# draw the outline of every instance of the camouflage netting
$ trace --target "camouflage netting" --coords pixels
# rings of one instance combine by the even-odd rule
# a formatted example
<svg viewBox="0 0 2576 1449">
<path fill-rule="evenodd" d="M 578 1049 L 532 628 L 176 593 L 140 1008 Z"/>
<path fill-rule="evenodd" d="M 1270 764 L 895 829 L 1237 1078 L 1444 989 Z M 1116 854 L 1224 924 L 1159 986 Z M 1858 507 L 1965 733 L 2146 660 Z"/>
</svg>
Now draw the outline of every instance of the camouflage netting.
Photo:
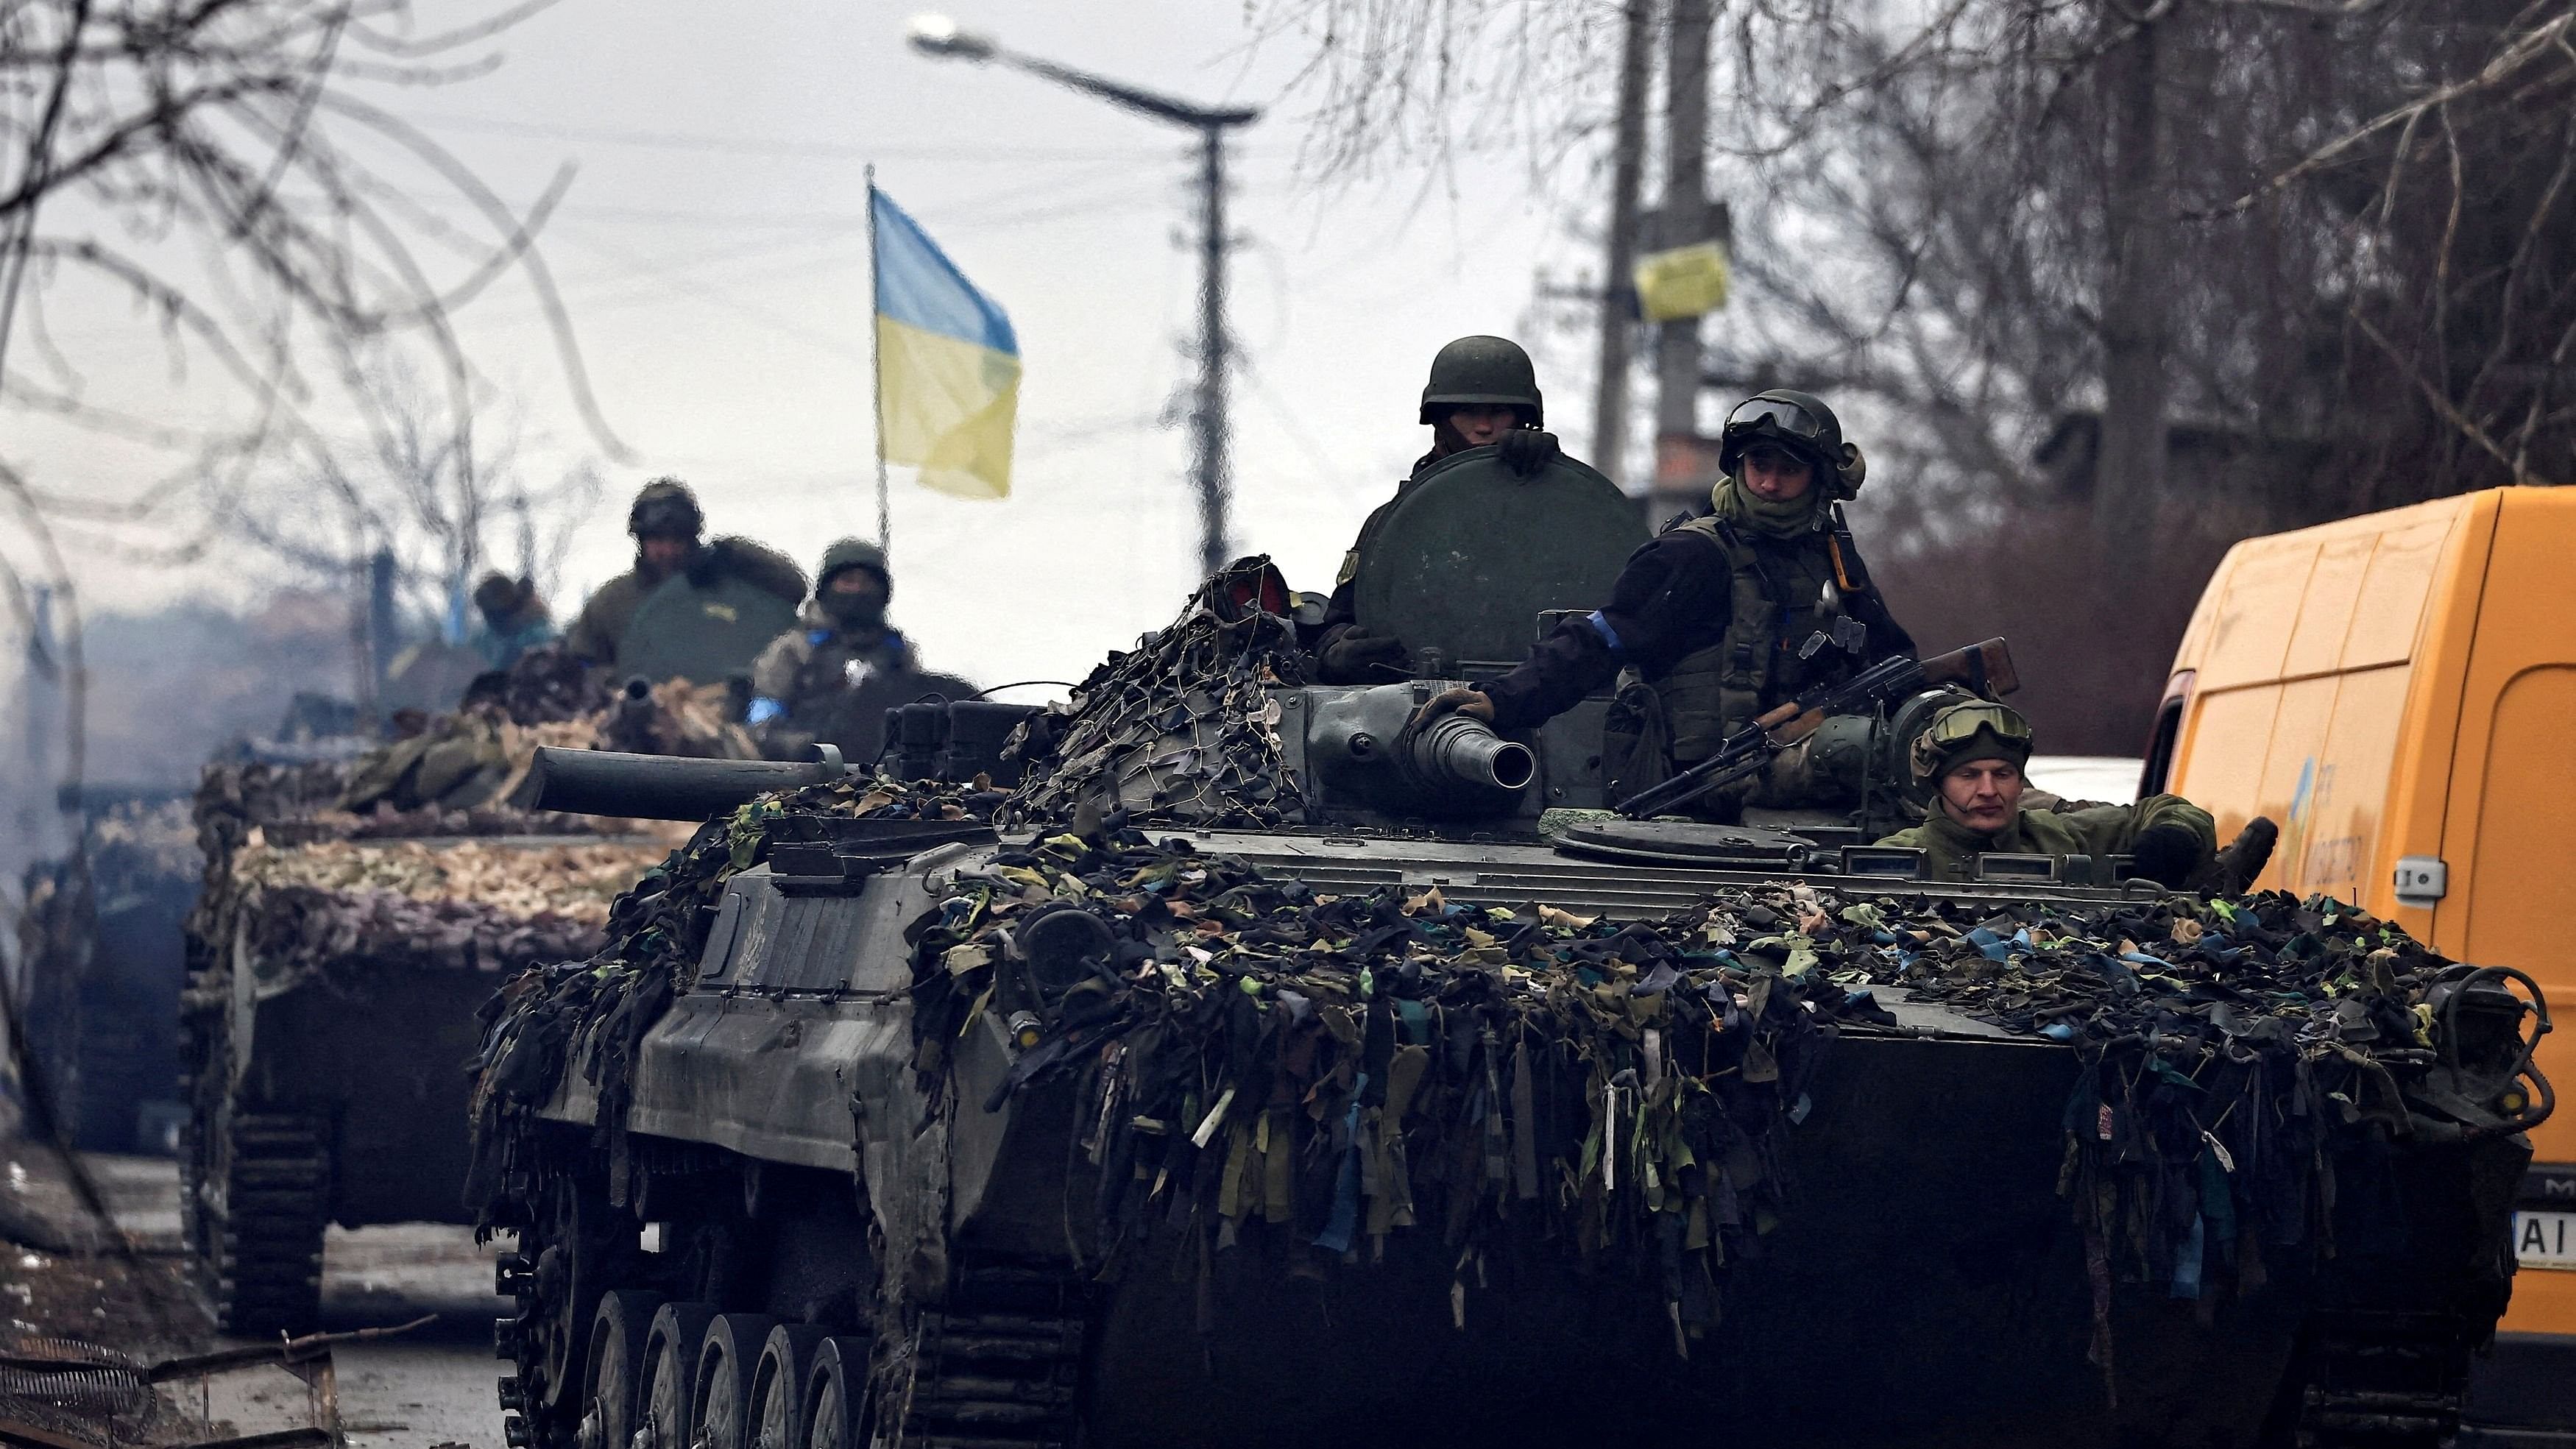
<svg viewBox="0 0 2576 1449">
<path fill-rule="evenodd" d="M 612 898 L 666 852 L 672 828 L 660 823 L 524 811 L 500 803 L 532 765 L 537 746 L 599 747 L 614 741 L 707 756 L 748 757 L 751 751 L 712 693 L 675 680 L 638 699 L 616 698 L 560 649 L 544 649 L 481 679 L 458 711 L 413 724 L 415 732 L 355 760 L 289 764 L 222 762 L 206 769 L 194 805 L 207 889 L 188 926 L 199 968 L 224 966 L 234 941 L 245 943 L 271 972 L 326 971 L 343 964 L 503 971 L 588 955 L 602 944 Z M 497 837 L 558 837 L 549 843 L 500 844 Z"/>
<path fill-rule="evenodd" d="M 1076 1148 L 1103 1168 L 1102 1241 L 1131 1249 L 1162 1233 L 1209 1231 L 1220 1249 L 1260 1222 L 1295 1255 L 1380 1256 L 1390 1232 L 1437 1232 L 1459 1262 L 1458 1302 L 1501 1242 L 1535 1237 L 1627 1264 L 1656 1284 L 1684 1334 L 1712 1320 L 1716 1279 L 1784 1206 L 1776 1141 L 1809 1110 L 1803 1087 L 1827 1041 L 1841 1030 L 1894 1025 L 1872 989 L 1896 985 L 2007 1029 L 2069 1042 L 2085 1067 L 2067 1110 L 2067 1160 L 2062 1184 L 2095 1260 L 2101 1331 L 2113 1275 L 2183 1298 L 2219 1298 L 2263 1282 L 2265 1256 L 2325 1252 L 2337 1149 L 2414 1128 L 2432 1043 L 2424 993 L 2448 964 L 2384 922 L 2320 899 L 2166 900 L 2082 908 L 1886 898 L 1842 903 L 1802 884 L 1723 890 L 1693 909 L 1652 922 L 1595 921 L 1548 908 L 1461 907 L 1432 892 L 1333 899 L 1227 859 L 1129 835 L 1111 847 L 1060 836 L 1000 856 L 915 927 L 919 1064 L 935 1076 L 966 1017 L 994 1007 L 996 966 L 1040 912 L 1086 910 L 1107 925 L 1115 947 L 1057 1009 L 1058 1028 L 1017 1063 L 1016 1082 L 1077 1076 Z"/>
<path fill-rule="evenodd" d="M 2433 1113 L 2425 1087 L 2438 1056 L 2427 992 L 2451 966 L 2385 922 L 2324 900 L 2160 898 L 2075 906 L 1836 894 L 1796 882 L 1720 889 L 1694 908 L 1654 920 L 1590 919 L 1534 901 L 1496 909 L 1391 889 L 1338 898 L 1136 828 L 1156 816 L 1270 825 L 1299 815 L 1262 686 L 1297 679 L 1285 620 L 1235 603 L 1259 570 L 1219 576 L 1172 628 L 1113 658 L 1021 745 L 1031 776 L 1007 801 L 977 787 L 855 782 L 766 799 L 704 829 L 615 903 L 606 946 L 583 963 L 521 974 L 493 1001 L 478 1093 L 475 1200 L 489 1205 L 519 1121 L 576 1069 L 599 1089 L 599 1132 L 620 1139 L 633 1053 L 692 971 L 725 879 L 763 859 L 781 813 L 912 819 L 996 818 L 1040 833 L 955 876 L 944 901 L 912 924 L 916 1064 L 931 1092 L 954 1094 L 948 1051 L 978 1019 L 1037 1005 L 1045 1024 L 1005 1089 L 1066 1091 L 1081 1106 L 1066 1149 L 1099 1168 L 1098 1243 L 1116 1257 L 1171 1239 L 1282 1259 L 1287 1269 L 1368 1268 L 1400 1235 L 1433 1236 L 1458 1266 L 1451 1307 L 1463 1315 L 1488 1270 L 1531 1243 L 1634 1277 L 1662 1299 L 1680 1351 L 1714 1319 L 1720 1278 L 1796 1200 L 1781 1171 L 1785 1138 L 1810 1116 L 1806 1085 L 1838 1034 L 1899 1029 L 1877 994 L 1896 986 L 2012 1032 L 2066 1042 L 2083 1069 L 2066 1107 L 2063 1191 L 2091 1254 L 2099 1358 L 2108 1370 L 2108 1301 L 2115 1278 L 2204 1303 L 2252 1290 L 2284 1262 L 2325 1252 L 2340 1157 L 2397 1135 L 2497 1131 Z M 1042 915 L 1079 911 L 1097 948 L 1051 999 L 1029 1003 L 1020 941 Z"/>
<path fill-rule="evenodd" d="M 1140 640 L 1136 650 L 1114 653 L 1071 694 L 1013 737 L 1026 774 L 1001 815 L 1007 825 L 1093 820 L 1121 808 L 1135 821 L 1183 820 L 1207 826 L 1270 826 L 1302 820 L 1305 804 L 1298 781 L 1282 762 L 1278 707 L 1264 687 L 1305 682 L 1305 662 L 1288 619 L 1247 603 L 1280 586 L 1266 558 L 1251 558 L 1209 579 L 1173 624 Z"/>
<path fill-rule="evenodd" d="M 1876 992 L 1895 985 L 2011 1031 L 2068 1042 L 2084 1066 L 2066 1115 L 2064 1194 L 2094 1257 L 2104 1360 L 2112 1279 L 2208 1301 L 2259 1287 L 2270 1264 L 2325 1251 L 2338 1155 L 2429 1121 L 2417 1089 L 2434 1057 L 2425 992 L 2450 965 L 2378 919 L 2323 900 L 2170 898 L 2080 907 L 1832 896 L 1803 883 L 1735 889 L 1653 922 L 1593 919 L 1543 904 L 1482 908 L 1392 889 L 1338 899 L 1238 861 L 1115 827 L 1004 850 L 913 925 L 917 1067 L 944 1091 L 947 1047 L 977 1015 L 1012 1007 L 998 969 L 1039 914 L 1079 910 L 1100 921 L 1112 946 L 1049 1009 L 1054 1026 L 1014 1069 L 1013 1090 L 1057 1084 L 1084 1105 L 1068 1148 L 1102 1169 L 1098 1240 L 1114 1255 L 1190 1234 L 1309 1266 L 1376 1261 L 1397 1234 L 1436 1234 L 1457 1265 L 1456 1312 L 1510 1248 L 1535 1242 L 1635 1276 L 1663 1299 L 1681 1350 L 1715 1318 L 1718 1283 L 1795 1199 L 1780 1167 L 1783 1136 L 1809 1115 L 1805 1086 L 1837 1034 L 1894 1027 Z M 616 902 L 608 945 L 582 964 L 523 973 L 494 1000 L 477 1110 L 478 1178 L 488 1190 L 509 1120 L 548 1098 L 570 1062 L 600 1089 L 602 1131 L 619 1134 L 632 1053 L 692 970 L 724 879 L 764 858 L 771 819 L 790 811 L 872 818 L 955 819 L 982 813 L 994 792 L 874 782 L 773 796 L 709 826 Z"/>
</svg>

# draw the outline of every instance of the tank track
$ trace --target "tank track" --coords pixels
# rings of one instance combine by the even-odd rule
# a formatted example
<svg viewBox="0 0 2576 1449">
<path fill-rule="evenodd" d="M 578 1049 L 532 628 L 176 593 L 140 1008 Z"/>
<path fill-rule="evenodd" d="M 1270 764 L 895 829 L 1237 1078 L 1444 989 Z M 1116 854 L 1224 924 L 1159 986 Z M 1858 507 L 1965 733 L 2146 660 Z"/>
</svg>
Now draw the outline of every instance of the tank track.
<svg viewBox="0 0 2576 1449">
<path fill-rule="evenodd" d="M 324 1234 L 329 1216 L 329 1155 L 320 1123 L 305 1114 L 236 1112 L 226 1119 L 220 1211 L 201 1201 L 207 1249 L 200 1263 L 222 1326 L 236 1335 L 310 1332 L 319 1316 Z"/>
<path fill-rule="evenodd" d="M 2308 1371 L 2294 1439 L 2299 1449 L 2438 1449 L 2458 1433 L 2468 1371 L 2468 1348 L 2456 1318 L 2440 1314 L 2337 1314 L 2314 1327 L 2308 1347 Z"/>
<path fill-rule="evenodd" d="M 1072 1275 L 1046 1267 L 983 1265 L 960 1272 L 947 1311 L 922 1314 L 903 1353 L 881 1371 L 878 1402 L 896 1414 L 900 1432 L 878 1437 L 892 1449 L 1072 1449 L 1077 1437 L 1078 1399 L 1087 1321 L 1087 1297 Z"/>
</svg>

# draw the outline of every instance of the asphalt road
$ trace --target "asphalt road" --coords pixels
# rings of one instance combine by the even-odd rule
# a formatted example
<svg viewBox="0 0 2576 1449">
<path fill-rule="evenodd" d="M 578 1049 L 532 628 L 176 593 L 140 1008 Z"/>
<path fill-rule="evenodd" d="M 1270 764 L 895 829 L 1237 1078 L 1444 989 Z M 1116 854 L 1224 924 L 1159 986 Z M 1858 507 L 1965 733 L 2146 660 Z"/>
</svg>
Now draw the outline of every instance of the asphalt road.
<svg viewBox="0 0 2576 1449">
<path fill-rule="evenodd" d="M 342 1345 L 334 1350 L 341 1421 L 352 1449 L 419 1449 L 448 1445 L 504 1449 L 494 1385 L 502 1369 L 491 1353 L 492 1320 L 511 1305 L 492 1294 L 494 1247 L 476 1247 L 468 1227 L 418 1224 L 350 1230 L 332 1228 L 326 1245 L 323 1329 L 333 1331 L 395 1325 L 433 1314 L 437 1320 L 394 1339 Z M 177 1168 L 169 1159 L 94 1156 L 90 1161 L 120 1225 L 155 1249 L 178 1250 Z"/>
</svg>

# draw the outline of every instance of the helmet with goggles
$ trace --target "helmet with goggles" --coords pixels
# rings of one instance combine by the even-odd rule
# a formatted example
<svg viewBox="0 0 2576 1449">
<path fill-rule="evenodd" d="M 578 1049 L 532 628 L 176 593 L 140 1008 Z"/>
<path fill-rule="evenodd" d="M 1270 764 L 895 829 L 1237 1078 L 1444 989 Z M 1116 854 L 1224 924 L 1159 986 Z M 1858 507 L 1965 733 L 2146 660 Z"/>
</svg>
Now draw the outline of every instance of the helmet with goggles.
<svg viewBox="0 0 2576 1449">
<path fill-rule="evenodd" d="M 1983 759 L 2002 759 L 2019 769 L 2027 764 L 2033 747 L 2033 734 L 2026 719 L 2009 706 L 1989 700 L 1972 700 L 1944 707 L 1936 714 L 1911 746 L 1909 762 L 1917 784 L 1938 780 L 1963 763 Z"/>
<path fill-rule="evenodd" d="M 1788 389 L 1771 389 L 1741 403 L 1729 414 L 1720 436 L 1720 468 L 1730 476 L 1736 473 L 1745 453 L 1764 443 L 1774 444 L 1805 460 L 1822 475 L 1832 476 L 1844 468 L 1844 444 L 1838 418 L 1822 400 L 1810 394 Z"/>
</svg>

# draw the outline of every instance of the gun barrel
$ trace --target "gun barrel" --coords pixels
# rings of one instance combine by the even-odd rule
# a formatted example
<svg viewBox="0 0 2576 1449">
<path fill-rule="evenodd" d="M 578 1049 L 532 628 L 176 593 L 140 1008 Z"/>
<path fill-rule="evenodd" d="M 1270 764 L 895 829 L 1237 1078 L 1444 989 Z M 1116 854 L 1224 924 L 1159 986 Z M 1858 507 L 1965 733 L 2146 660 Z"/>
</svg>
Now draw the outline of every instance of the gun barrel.
<svg viewBox="0 0 2576 1449">
<path fill-rule="evenodd" d="M 1438 785 L 1460 784 L 1514 791 L 1525 788 L 1535 776 L 1535 757 L 1526 746 L 1501 738 L 1489 726 L 1467 715 L 1449 714 L 1437 720 L 1414 736 L 1409 753 L 1414 770 Z"/>
<path fill-rule="evenodd" d="M 511 803 L 526 809 L 636 818 L 703 821 L 728 812 L 765 793 L 839 779 L 847 770 L 837 759 L 797 763 L 749 760 L 712 760 L 540 746 L 531 769 Z"/>
</svg>

